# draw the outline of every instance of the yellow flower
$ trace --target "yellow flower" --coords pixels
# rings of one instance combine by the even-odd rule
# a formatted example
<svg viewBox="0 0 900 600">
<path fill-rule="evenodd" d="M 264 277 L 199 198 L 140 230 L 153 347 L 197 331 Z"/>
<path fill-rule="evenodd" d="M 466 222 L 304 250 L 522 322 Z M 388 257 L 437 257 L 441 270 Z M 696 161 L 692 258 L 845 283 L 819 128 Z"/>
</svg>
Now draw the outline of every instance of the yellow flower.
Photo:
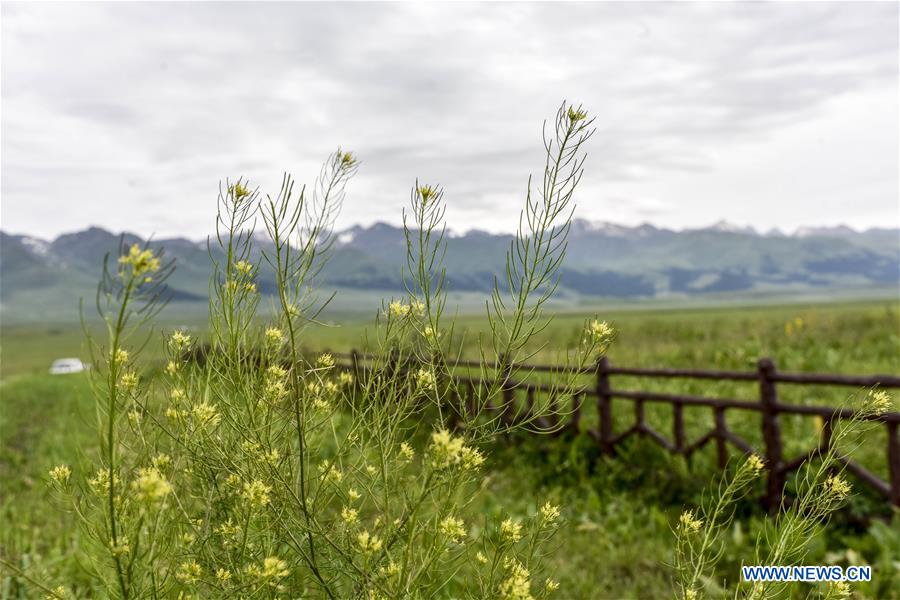
<svg viewBox="0 0 900 600">
<path fill-rule="evenodd" d="M 165 370 L 168 375 L 173 376 L 177 373 L 178 369 L 178 365 L 173 361 L 168 361 L 167 365 Z"/>
<path fill-rule="evenodd" d="M 350 386 L 354 381 L 354 376 L 349 372 L 343 371 L 338 376 L 338 381 L 341 385 Z"/>
<path fill-rule="evenodd" d="M 825 485 L 826 492 L 838 499 L 842 499 L 849 495 L 852 490 L 851 485 L 839 475 L 833 475 L 826 478 Z"/>
<path fill-rule="evenodd" d="M 339 148 L 337 154 L 340 161 L 341 167 L 347 169 L 352 167 L 357 164 L 357 160 L 351 152 L 342 152 Z"/>
<path fill-rule="evenodd" d="M 129 354 L 127 350 L 120 348 L 115 351 L 113 356 L 113 360 L 116 364 L 121 365 L 128 362 Z"/>
<path fill-rule="evenodd" d="M 703 521 L 695 516 L 693 511 L 684 511 L 679 519 L 683 529 L 694 532 L 699 531 L 703 524 Z"/>
<path fill-rule="evenodd" d="M 567 116 L 569 120 L 573 124 L 583 120 L 587 117 L 587 112 L 581 109 L 576 109 L 570 106 L 567 112 Z"/>
<path fill-rule="evenodd" d="M 545 582 L 545 591 L 550 592 L 556 591 L 559 587 L 559 583 L 553 580 L 548 578 Z"/>
<path fill-rule="evenodd" d="M 510 518 L 506 518 L 501 524 L 500 531 L 501 537 L 510 542 L 515 543 L 521 540 L 521 523 Z"/>
<path fill-rule="evenodd" d="M 317 361 L 317 365 L 322 368 L 326 368 L 326 369 L 334 367 L 335 363 L 334 359 L 332 355 L 328 353 L 324 353 L 318 357 Z"/>
<path fill-rule="evenodd" d="M 65 465 L 59 465 L 50 470 L 49 474 L 52 480 L 61 485 L 65 485 L 68 481 L 71 475 L 71 471 L 69 467 Z"/>
<path fill-rule="evenodd" d="M 172 492 L 172 486 L 162 475 L 158 469 L 154 467 L 140 469 L 138 477 L 132 482 L 131 486 L 137 500 L 142 503 L 149 505 L 155 504 L 163 500 L 168 494 Z"/>
<path fill-rule="evenodd" d="M 220 416 L 214 406 L 206 402 L 195 405 L 192 409 L 192 413 L 199 426 L 207 425 L 214 427 L 220 421 Z"/>
<path fill-rule="evenodd" d="M 261 567 L 253 565 L 247 568 L 248 574 L 255 577 L 265 579 L 280 579 L 286 577 L 289 573 L 288 567 L 285 561 L 274 556 L 269 556 L 264 559 Z"/>
<path fill-rule="evenodd" d="M 484 458 L 478 450 L 465 445 L 462 437 L 453 437 L 445 428 L 432 433 L 432 442 L 429 448 L 431 456 L 431 465 L 438 469 L 442 469 L 457 465 L 461 465 L 464 469 L 475 469 L 483 463 Z"/>
<path fill-rule="evenodd" d="M 176 350 L 180 350 L 187 346 L 192 342 L 190 336 L 179 330 L 175 330 L 172 334 L 169 341 L 170 345 Z"/>
<path fill-rule="evenodd" d="M 488 560 L 486 556 L 480 551 L 478 551 L 476 555 L 476 561 L 483 565 L 488 563 Z"/>
<path fill-rule="evenodd" d="M 368 534 L 370 533 L 364 530 L 357 535 L 357 542 L 361 551 L 365 554 L 371 554 L 379 551 L 382 547 L 382 541 L 377 536 Z"/>
<path fill-rule="evenodd" d="M 434 373 L 430 369 L 424 368 L 420 368 L 416 375 L 416 384 L 418 389 L 425 391 L 434 389 L 436 385 L 436 378 Z"/>
<path fill-rule="evenodd" d="M 228 191 L 235 199 L 240 200 L 251 194 L 249 189 L 244 185 L 240 182 L 238 182 L 228 187 Z"/>
<path fill-rule="evenodd" d="M 351 501 L 355 501 L 359 499 L 361 497 L 360 495 L 355 488 L 350 488 L 348 491 L 348 496 Z"/>
<path fill-rule="evenodd" d="M 348 507 L 343 507 L 341 513 L 341 518 L 345 525 L 350 526 L 358 522 L 358 510 Z"/>
<path fill-rule="evenodd" d="M 255 283 L 251 282 L 246 282 L 244 286 L 245 291 L 252 294 L 257 292 L 257 287 Z"/>
<path fill-rule="evenodd" d="M 133 244 L 130 248 L 128 254 L 120 256 L 117 262 L 126 267 L 130 267 L 133 277 L 140 279 L 144 278 L 146 274 L 158 271 L 160 267 L 160 261 L 158 257 L 154 256 L 153 251 L 149 249 L 142 250 L 138 244 Z"/>
<path fill-rule="evenodd" d="M 542 521 L 548 523 L 552 523 L 556 521 L 560 515 L 560 511 L 558 507 L 547 502 L 541 507 L 540 512 Z"/>
<path fill-rule="evenodd" d="M 402 457 L 407 460 L 412 460 L 414 456 L 414 451 L 410 445 L 406 442 L 402 442 L 400 445 L 400 449 L 399 452 Z"/>
<path fill-rule="evenodd" d="M 270 501 L 271 488 L 258 479 L 251 482 L 245 483 L 241 496 L 252 506 L 266 506 Z"/>
<path fill-rule="evenodd" d="M 605 321 L 600 321 L 595 319 L 590 322 L 587 329 L 587 335 L 586 340 L 599 348 L 601 352 L 605 351 L 615 336 L 615 330 Z"/>
<path fill-rule="evenodd" d="M 509 560 L 506 565 L 508 570 L 507 577 L 500 585 L 499 590 L 499 596 L 504 600 L 533 600 L 530 590 L 530 573 L 521 563 L 516 560 Z"/>
<path fill-rule="evenodd" d="M 176 579 L 183 583 L 188 585 L 196 583 L 202 577 L 202 567 L 195 561 L 187 561 L 180 564 L 176 572 Z"/>
<path fill-rule="evenodd" d="M 448 516 L 440 522 L 439 527 L 440 532 L 445 535 L 453 541 L 456 542 L 465 537 L 466 531 L 464 527 L 464 522 L 460 519 L 452 516 Z"/>
<path fill-rule="evenodd" d="M 423 316 L 425 312 L 426 308 L 425 303 L 415 298 L 411 299 L 409 307 L 414 314 L 418 316 Z"/>
<path fill-rule="evenodd" d="M 845 598 L 849 598 L 851 594 L 850 584 L 845 581 L 834 581 L 829 583 L 829 585 L 832 589 L 832 594 L 828 594 L 828 596 L 837 598 L 837 599 L 841 600 Z"/>
<path fill-rule="evenodd" d="M 271 346 L 275 347 L 279 347 L 283 343 L 284 339 L 284 334 L 280 329 L 273 327 L 268 327 L 265 331 L 265 335 L 266 343 Z"/>
<path fill-rule="evenodd" d="M 234 268 L 237 273 L 241 275 L 246 275 L 250 273 L 253 269 L 253 265 L 246 261 L 240 260 L 234 264 Z"/>
<path fill-rule="evenodd" d="M 892 399 L 890 395 L 883 390 L 871 390 L 868 394 L 865 409 L 866 412 L 870 412 L 877 415 L 890 411 L 892 407 Z"/>
<path fill-rule="evenodd" d="M 441 336 L 441 332 L 437 331 L 430 326 L 426 326 L 423 331 L 423 336 L 425 340 L 432 343 L 437 341 Z"/>
<path fill-rule="evenodd" d="M 138 376 L 132 371 L 124 373 L 120 379 L 120 385 L 124 390 L 128 391 L 133 389 L 137 386 L 138 382 Z"/>
<path fill-rule="evenodd" d="M 164 453 L 160 453 L 155 457 L 151 460 L 151 464 L 155 467 L 160 470 L 166 469 L 171 463 L 171 459 L 170 456 Z"/>
<path fill-rule="evenodd" d="M 405 305 L 398 301 L 392 301 L 389 305 L 388 313 L 390 317 L 400 318 L 405 317 L 410 314 L 410 306 Z"/>
<path fill-rule="evenodd" d="M 759 474 L 764 467 L 764 463 L 757 454 L 752 454 L 747 458 L 747 463 L 754 474 Z"/>
<path fill-rule="evenodd" d="M 217 580 L 222 583 L 226 583 L 231 579 L 232 575 L 230 571 L 226 569 L 221 568 L 217 570 L 215 575 Z"/>
<path fill-rule="evenodd" d="M 428 185 L 417 186 L 417 192 L 422 202 L 423 206 L 427 205 L 430 201 L 436 198 L 439 194 L 439 189 Z"/>
</svg>

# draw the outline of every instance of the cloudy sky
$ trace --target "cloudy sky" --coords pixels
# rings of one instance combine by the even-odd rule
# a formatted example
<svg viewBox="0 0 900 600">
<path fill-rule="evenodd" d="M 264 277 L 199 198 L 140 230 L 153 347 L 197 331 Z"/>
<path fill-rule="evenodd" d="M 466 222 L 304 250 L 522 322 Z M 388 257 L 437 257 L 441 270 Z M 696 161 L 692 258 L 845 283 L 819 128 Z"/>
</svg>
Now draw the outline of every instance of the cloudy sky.
<svg viewBox="0 0 900 600">
<path fill-rule="evenodd" d="M 564 98 L 584 105 L 597 119 L 587 170 L 578 198 L 578 217 L 629 224 L 647 222 L 675 228 L 704 226 L 721 219 L 763 229 L 846 223 L 856 227 L 898 226 L 898 7 L 897 3 L 497 4 L 2 4 L 2 229 L 47 237 L 93 224 L 145 234 L 203 237 L 212 229 L 218 180 L 242 175 L 274 193 L 284 170 L 311 184 L 322 158 L 339 145 L 356 152 L 363 162 L 338 225 L 398 222 L 415 178 L 444 185 L 452 229 L 512 230 L 529 175 L 541 168 L 541 126 Z"/>
</svg>

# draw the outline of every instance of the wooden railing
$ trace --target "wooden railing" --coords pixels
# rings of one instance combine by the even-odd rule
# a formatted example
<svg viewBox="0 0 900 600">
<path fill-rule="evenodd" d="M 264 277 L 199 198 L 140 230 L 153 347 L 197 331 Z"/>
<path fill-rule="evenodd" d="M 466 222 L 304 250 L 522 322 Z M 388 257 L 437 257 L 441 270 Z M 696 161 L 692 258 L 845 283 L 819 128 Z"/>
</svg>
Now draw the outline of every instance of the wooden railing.
<svg viewBox="0 0 900 600">
<path fill-rule="evenodd" d="M 582 411 L 586 395 L 596 399 L 598 419 L 596 428 L 585 429 L 605 455 L 614 456 L 619 445 L 632 436 L 640 436 L 651 440 L 673 454 L 689 457 L 707 444 L 715 442 L 718 467 L 724 468 L 728 460 L 728 444 L 745 453 L 755 453 L 764 460 L 767 472 L 765 502 L 770 510 L 777 510 L 782 504 L 788 475 L 829 448 L 835 423 L 855 415 L 852 409 L 788 404 L 779 401 L 777 384 L 839 386 L 862 388 L 900 388 L 900 378 L 886 375 L 862 376 L 779 372 L 769 358 L 758 360 L 756 372 L 613 367 L 606 357 L 597 362 L 596 368 L 584 372 L 595 377 L 595 386 L 577 389 L 572 395 L 572 406 L 564 424 L 556 418 L 536 420 L 538 425 L 557 432 L 582 431 Z M 756 382 L 758 389 L 759 401 L 753 401 L 617 389 L 612 384 L 613 377 L 635 377 L 661 379 L 684 379 Z M 884 425 L 887 434 L 886 455 L 890 481 L 885 481 L 848 456 L 837 457 L 847 470 L 895 506 L 900 506 L 900 411 L 865 417 Z M 823 421 L 818 445 L 796 457 L 785 457 L 780 420 L 781 414 L 819 416 Z M 551 392 L 554 386 L 532 383 L 507 381 L 502 390 L 502 406 L 494 407 L 507 422 L 527 416 L 537 392 Z M 762 448 L 757 449 L 729 428 L 725 414 L 730 410 L 760 413 Z M 685 434 L 684 411 L 686 407 L 709 407 L 712 411 L 712 429 L 690 442 Z M 647 422 L 644 411 L 646 403 L 662 403 L 672 406 L 673 439 L 669 440 Z M 620 433 L 614 431 L 612 401 L 615 397 L 633 402 L 634 424 Z M 339 366 L 360 373 L 373 356 L 353 351 L 349 353 L 333 353 L 337 359 L 345 361 Z M 475 387 L 487 383 L 477 378 L 456 376 L 471 399 Z M 555 367 L 543 365 L 526 365 L 525 369 L 532 372 L 555 372 Z M 516 394 L 525 393 L 525 405 L 516 412 Z M 481 367 L 479 362 L 460 361 L 456 367 Z"/>
</svg>

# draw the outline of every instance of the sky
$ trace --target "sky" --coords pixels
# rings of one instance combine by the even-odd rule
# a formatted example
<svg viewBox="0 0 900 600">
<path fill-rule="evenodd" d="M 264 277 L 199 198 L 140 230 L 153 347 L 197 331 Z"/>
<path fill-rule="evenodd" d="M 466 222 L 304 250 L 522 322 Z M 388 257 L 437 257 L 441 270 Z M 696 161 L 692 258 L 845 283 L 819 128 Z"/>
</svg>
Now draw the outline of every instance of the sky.
<svg viewBox="0 0 900 600">
<path fill-rule="evenodd" d="M 632 225 L 647 222 L 674 229 L 700 227 L 722 220 L 763 230 L 846 224 L 858 228 L 899 226 L 898 3 L 686 3 L 500 4 L 136 3 L 46 4 L 2 3 L 0 97 L 0 228 L 46 238 L 94 225 L 146 235 L 203 238 L 213 230 L 219 181 L 242 176 L 275 195 L 284 170 L 311 185 L 323 160 L 340 145 L 362 161 L 337 225 L 399 223 L 414 181 L 444 185 L 451 230 L 513 231 L 525 196 L 528 174 L 542 172 L 541 123 L 552 118 L 563 99 L 583 105 L 596 120 L 585 173 L 576 196 L 578 218 Z"/>
</svg>

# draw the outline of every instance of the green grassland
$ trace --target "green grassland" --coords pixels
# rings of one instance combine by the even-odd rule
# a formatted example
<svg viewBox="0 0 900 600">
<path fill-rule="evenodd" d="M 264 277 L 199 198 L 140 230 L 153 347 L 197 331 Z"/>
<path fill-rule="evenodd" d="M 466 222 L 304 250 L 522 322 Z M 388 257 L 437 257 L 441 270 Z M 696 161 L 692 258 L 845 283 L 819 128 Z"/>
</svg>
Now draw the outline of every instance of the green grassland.
<svg viewBox="0 0 900 600">
<path fill-rule="evenodd" d="M 690 463 L 670 456 L 649 442 L 634 439 L 614 461 L 600 456 L 587 435 L 559 437 L 520 435 L 502 441 L 492 450 L 483 493 L 472 508 L 473 517 L 503 510 L 525 516 L 548 498 L 562 505 L 565 521 L 548 561 L 550 574 L 561 582 L 560 598 L 671 598 L 672 526 L 684 505 L 695 503 L 715 475 L 713 448 L 707 447 Z M 769 356 L 781 370 L 862 374 L 900 374 L 900 304 L 896 300 L 862 303 L 673 309 L 654 307 L 557 313 L 534 347 L 534 362 L 553 363 L 580 338 L 584 320 L 595 315 L 613 322 L 620 333 L 608 356 L 615 365 L 643 367 L 686 367 L 752 370 L 759 356 Z M 87 374 L 52 377 L 45 373 L 52 359 L 73 355 L 89 362 L 81 329 L 71 324 L 20 325 L 3 328 L 0 371 L 0 557 L 37 577 L 51 577 L 73 582 L 86 580 L 78 549 L 81 542 L 73 515 L 56 510 L 46 484 L 48 468 L 63 461 L 77 468 L 96 443 L 91 429 L 96 418 Z M 809 563 L 872 564 L 875 580 L 855 588 L 862 598 L 900 598 L 900 517 L 873 494 L 860 488 L 847 509 L 834 517 L 823 534 L 809 541 Z M 753 546 L 765 517 L 755 495 L 737 506 L 738 518 L 728 537 L 717 577 L 734 581 L 741 562 L 753 559 Z M 310 349 L 364 349 L 372 318 L 334 316 L 332 322 L 308 329 L 305 342 Z M 613 386 L 755 400 L 757 392 L 753 384 L 678 380 L 660 381 L 614 378 Z M 858 389 L 779 386 L 779 394 L 789 403 L 834 405 L 845 403 Z M 813 443 L 818 428 L 814 418 L 783 418 L 788 456 L 801 453 Z M 875 429 L 853 454 L 874 472 L 886 478 L 884 433 Z M 458 318 L 455 332 L 466 354 L 476 354 L 479 334 L 486 326 L 482 318 L 466 314 Z M 728 425 L 757 447 L 761 444 L 757 414 L 730 412 Z M 37 591 L 0 566 L 0 598 L 41 597 Z M 712 415 L 708 408 L 685 411 L 690 441 L 711 428 Z M 646 416 L 652 425 L 671 438 L 671 407 L 650 405 Z M 628 401 L 613 402 L 618 432 L 634 420 Z M 161 357 L 158 332 L 151 335 L 143 359 L 149 368 Z M 204 326 L 176 317 L 168 317 L 160 329 L 188 326 L 199 336 Z M 583 427 L 594 426 L 597 414 L 586 404 Z M 795 597 L 804 597 L 812 588 L 797 585 Z M 878 516 L 870 521 L 861 516 L 874 510 Z"/>
</svg>

